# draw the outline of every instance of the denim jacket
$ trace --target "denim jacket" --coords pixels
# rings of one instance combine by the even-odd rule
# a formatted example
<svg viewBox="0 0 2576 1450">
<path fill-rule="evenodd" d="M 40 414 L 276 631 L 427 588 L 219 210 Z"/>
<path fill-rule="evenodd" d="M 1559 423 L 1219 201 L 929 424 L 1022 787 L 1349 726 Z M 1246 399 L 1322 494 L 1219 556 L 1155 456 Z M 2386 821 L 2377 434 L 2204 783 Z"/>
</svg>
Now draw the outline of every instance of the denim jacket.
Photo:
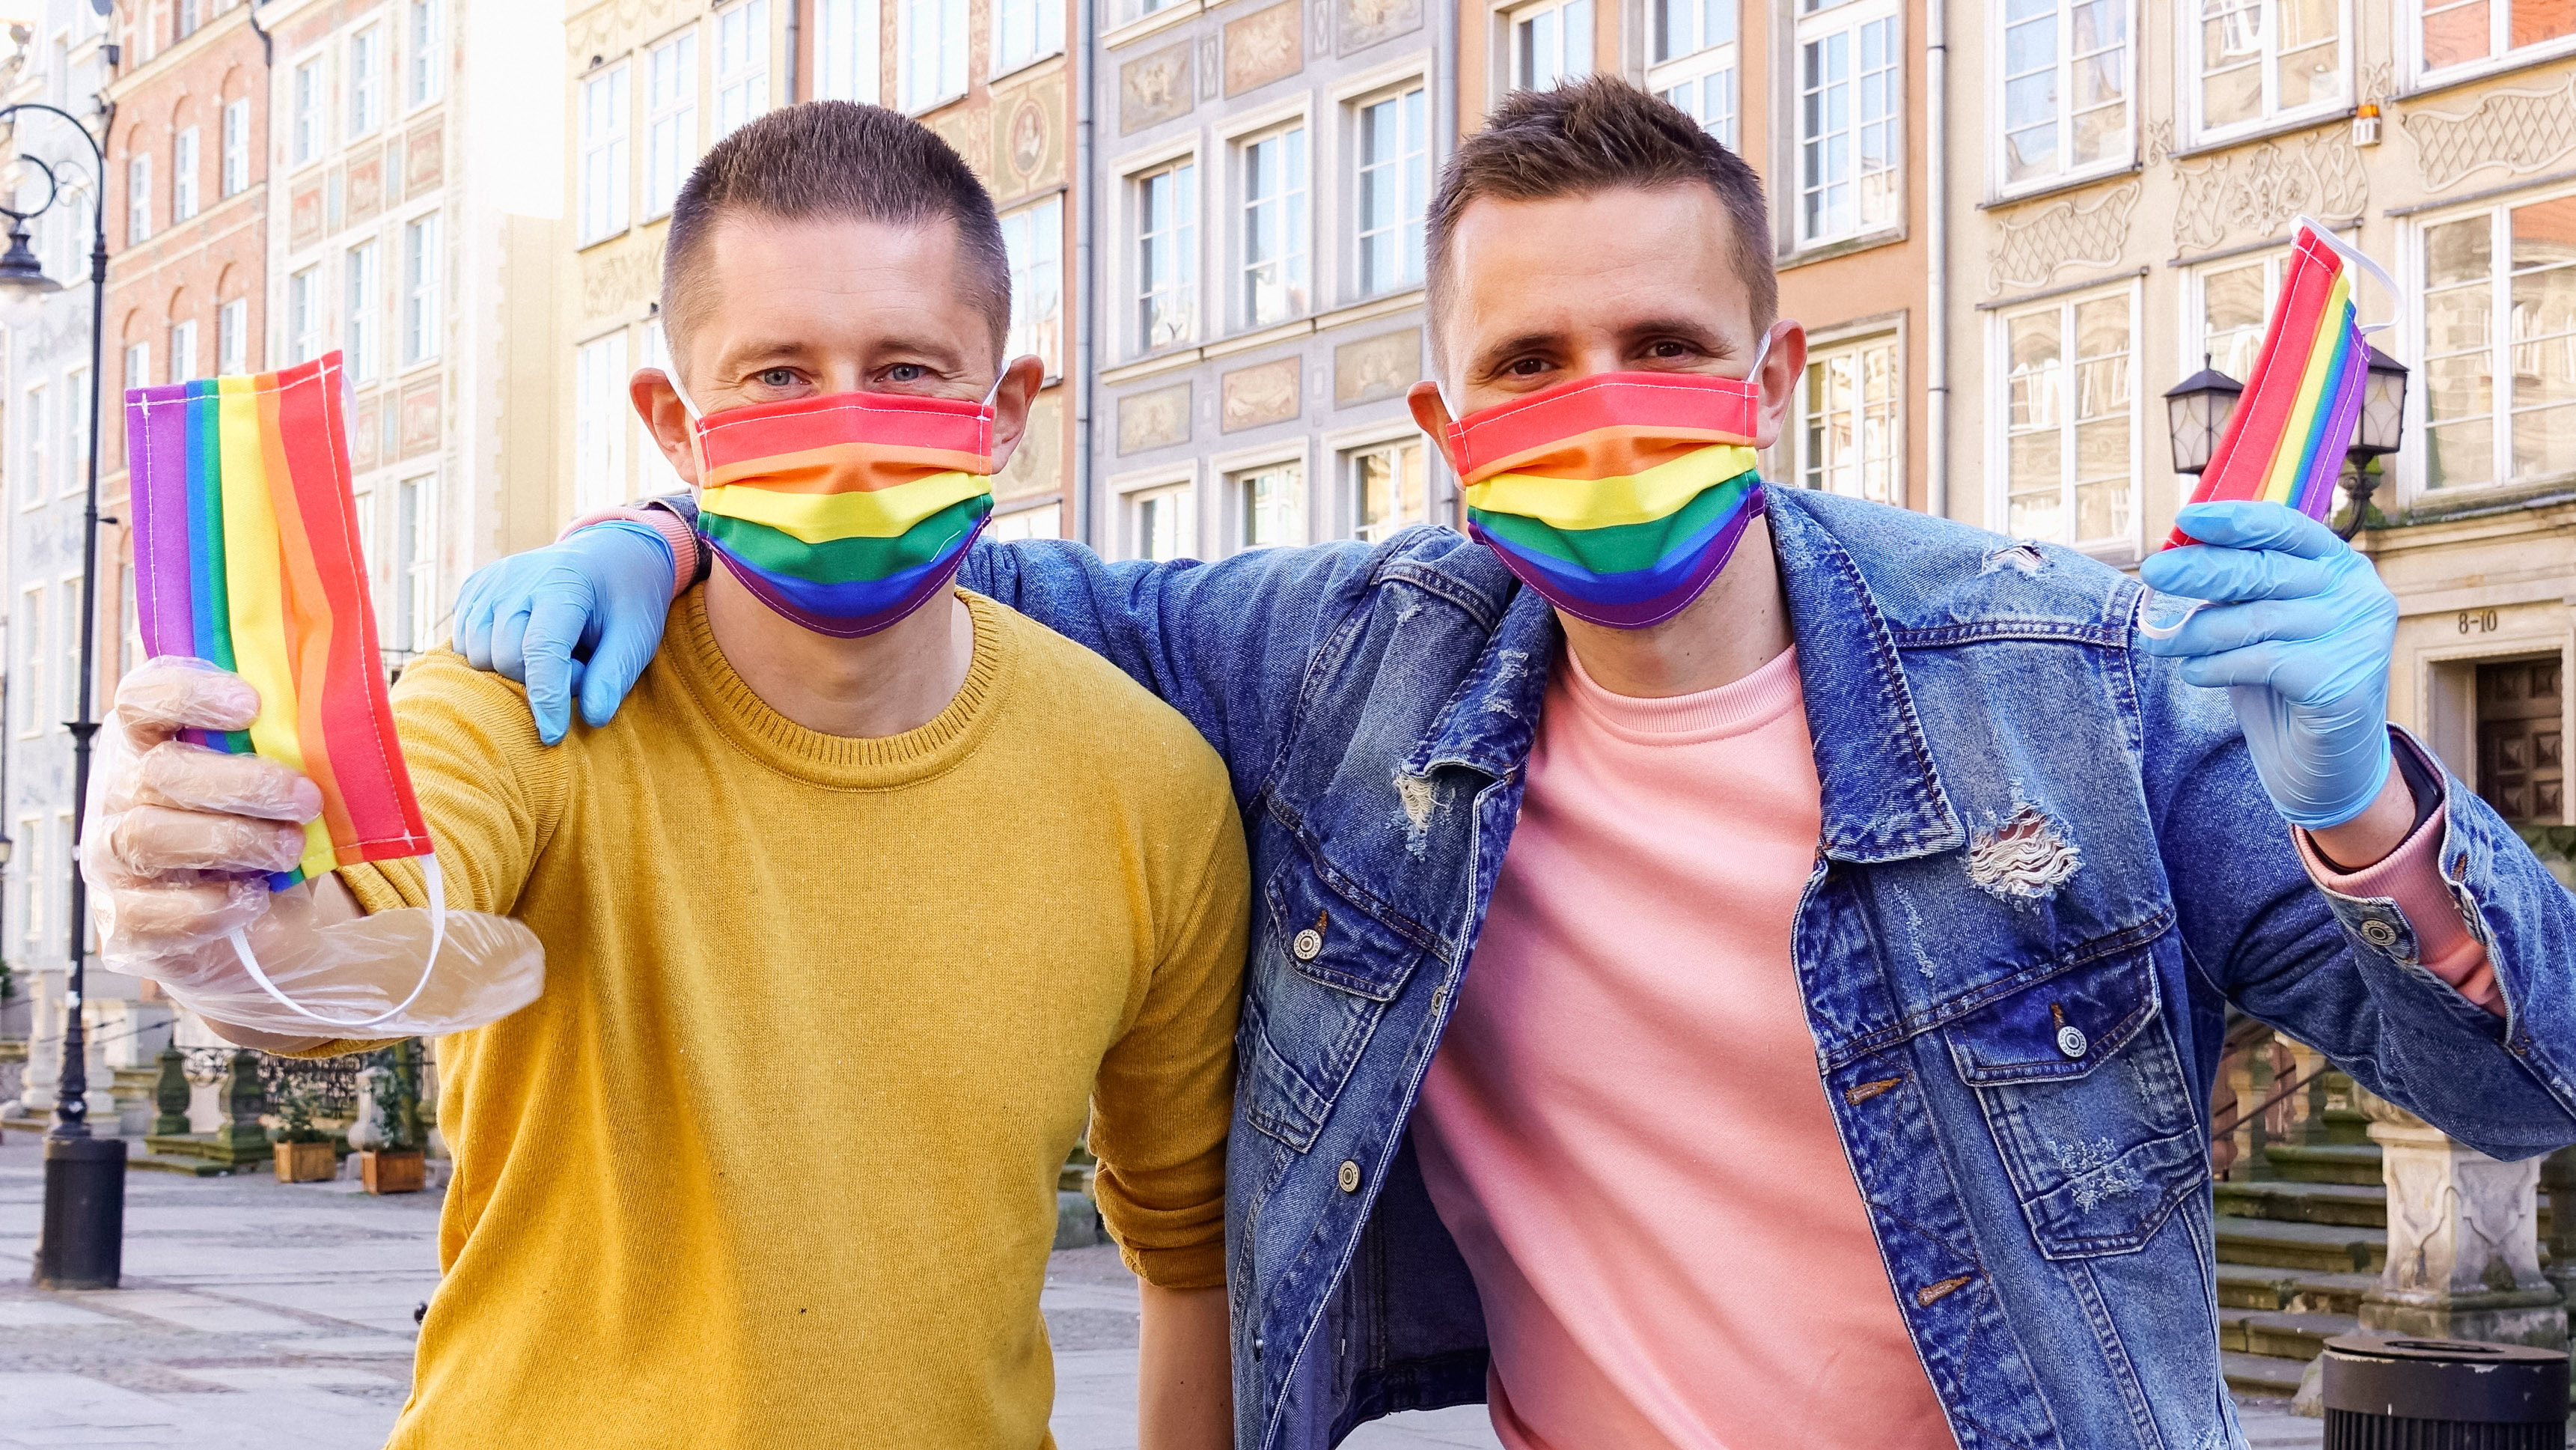
<svg viewBox="0 0 2576 1450">
<path fill-rule="evenodd" d="M 1769 507 L 1823 793 L 1820 848 L 1794 924 L 1794 960 L 1826 1094 L 1913 1344 L 1961 1446 L 2197 1449 L 2244 1444 L 2220 1370 L 2207 1106 L 2228 1002 L 2316 1047 L 2361 1083 L 2489 1154 L 2520 1159 L 2576 1139 L 2576 903 L 2484 802 L 2451 779 L 2439 860 L 2451 892 L 2492 959 L 2509 1014 L 2480 1011 L 2420 965 L 2409 923 L 2390 900 L 2343 898 L 2314 885 L 2257 780 L 2224 693 L 2192 687 L 2131 643 L 2139 586 L 2079 554 L 1799 489 L 1773 489 Z M 1380 544 L 1250 552 L 1213 564 L 1104 563 L 1072 544 L 979 547 L 960 580 L 1097 650 L 1186 714 L 1227 760 L 1249 834 L 1256 901 L 1226 1215 L 1239 1435 L 1245 1450 L 1314 1450 L 1375 1416 L 1482 1400 L 1489 1355 L 1474 1285 L 1428 1199 L 1405 1126 L 1471 956 L 1513 829 L 1558 628 L 1485 548 L 1425 527 Z"/>
</svg>

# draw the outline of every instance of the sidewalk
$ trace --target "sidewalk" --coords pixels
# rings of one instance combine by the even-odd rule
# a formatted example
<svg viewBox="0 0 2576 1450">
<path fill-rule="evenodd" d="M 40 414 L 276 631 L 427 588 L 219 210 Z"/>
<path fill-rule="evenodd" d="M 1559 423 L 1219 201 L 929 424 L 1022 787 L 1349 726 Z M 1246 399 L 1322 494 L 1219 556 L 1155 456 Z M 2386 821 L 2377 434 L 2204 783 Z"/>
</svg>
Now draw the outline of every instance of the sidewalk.
<svg viewBox="0 0 2576 1450">
<path fill-rule="evenodd" d="M 408 1391 L 415 1311 L 435 1289 L 436 1194 L 369 1199 L 351 1182 L 286 1186 L 265 1177 L 195 1180 L 142 1172 L 128 1175 L 123 1290 L 83 1294 L 37 1294 L 27 1283 L 41 1200 L 41 1148 L 36 1138 L 13 1131 L 0 1146 L 0 1447 L 189 1445 L 194 1450 L 370 1450 L 381 1445 Z M 1043 1298 L 1059 1374 L 1053 1426 L 1062 1450 L 1127 1450 L 1135 1444 L 1136 1287 L 1109 1248 L 1057 1253 Z M 1481 1406 L 1381 1420 L 1343 1442 L 1354 1450 L 1496 1450 Z M 2255 1450 L 2308 1450 L 2322 1441 L 2319 1421 L 2292 1419 L 2274 1410 L 2246 1417 Z"/>
</svg>

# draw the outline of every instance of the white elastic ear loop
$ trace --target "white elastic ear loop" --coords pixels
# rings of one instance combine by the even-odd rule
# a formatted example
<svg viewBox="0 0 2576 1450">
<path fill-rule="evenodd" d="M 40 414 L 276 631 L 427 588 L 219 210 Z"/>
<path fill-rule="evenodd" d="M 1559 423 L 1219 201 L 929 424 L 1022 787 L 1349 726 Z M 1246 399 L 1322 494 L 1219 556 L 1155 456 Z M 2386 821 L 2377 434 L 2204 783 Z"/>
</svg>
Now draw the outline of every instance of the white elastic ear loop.
<svg viewBox="0 0 2576 1450">
<path fill-rule="evenodd" d="M 1778 327 L 1776 322 L 1772 327 L 1766 328 L 1762 335 L 1750 368 L 1745 376 L 1745 380 L 1757 384 Z"/>
<path fill-rule="evenodd" d="M 2364 252 L 2339 238 L 2321 222 L 2302 214 L 2293 218 L 2294 228 L 2303 224 L 2317 235 L 2321 242 L 2379 282 L 2392 300 L 2402 301 L 2404 294 L 2390 274 Z M 2364 333 L 2382 330 L 2393 324 L 2386 322 L 2361 324 Z"/>
<path fill-rule="evenodd" d="M 2144 611 L 2156 596 L 2156 592 L 2149 588 L 2142 599 L 2135 627 L 2140 634 L 2153 639 L 2168 639 L 2177 635 L 2195 614 L 2208 605 L 2208 601 L 2193 600 L 2180 619 L 2170 626 L 2161 627 L 2148 624 Z"/>
<path fill-rule="evenodd" d="M 431 980 L 443 942 L 446 913 L 442 874 L 434 853 L 419 858 L 433 927 L 430 949 L 418 982 L 404 1001 L 376 1016 L 352 1021 L 316 1014 L 285 995 L 262 970 L 247 942 L 244 929 L 236 928 L 227 936 L 240 962 L 258 986 L 277 1002 L 309 1020 L 344 1029 L 372 1027 L 398 1017 L 415 1003 Z"/>
</svg>

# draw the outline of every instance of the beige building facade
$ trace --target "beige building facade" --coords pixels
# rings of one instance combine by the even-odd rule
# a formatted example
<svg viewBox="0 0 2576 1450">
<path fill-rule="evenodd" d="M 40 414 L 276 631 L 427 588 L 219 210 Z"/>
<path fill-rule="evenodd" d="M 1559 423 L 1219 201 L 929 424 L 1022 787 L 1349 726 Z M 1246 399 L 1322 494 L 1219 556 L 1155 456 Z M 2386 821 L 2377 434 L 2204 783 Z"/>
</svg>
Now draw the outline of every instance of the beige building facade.
<svg viewBox="0 0 2576 1450">
<path fill-rule="evenodd" d="M 2164 538 L 2194 479 L 2174 472 L 2162 393 L 2204 364 L 2243 380 L 2253 361 L 2296 217 L 2314 217 L 2388 268 L 2404 296 L 2363 284 L 2359 310 L 2376 346 L 2411 369 L 2405 430 L 2359 538 L 2404 606 L 2390 708 L 2528 835 L 2563 857 L 2576 826 L 2565 770 L 2576 656 L 2576 5 L 2488 0 L 2218 0 L 2182 8 L 2125 0 L 1953 0 L 1946 20 L 1958 111 L 1951 132 L 1951 290 L 1966 303 L 1946 338 L 1953 387 L 1950 514 L 2012 535 L 2047 539 L 2129 568 Z"/>
</svg>

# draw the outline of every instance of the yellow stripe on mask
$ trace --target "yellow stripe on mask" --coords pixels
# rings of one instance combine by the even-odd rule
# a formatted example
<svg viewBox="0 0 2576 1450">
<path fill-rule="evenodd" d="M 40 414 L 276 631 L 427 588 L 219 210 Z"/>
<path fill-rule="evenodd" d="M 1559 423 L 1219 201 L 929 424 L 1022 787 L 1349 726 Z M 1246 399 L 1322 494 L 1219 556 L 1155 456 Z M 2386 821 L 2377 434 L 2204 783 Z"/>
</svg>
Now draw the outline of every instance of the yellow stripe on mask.
<svg viewBox="0 0 2576 1450">
<path fill-rule="evenodd" d="M 1517 474 L 1495 476 L 1464 490 L 1469 508 L 1525 517 L 1562 529 L 1588 530 L 1650 522 L 1674 513 L 1705 489 L 1758 467 L 1758 458 L 1752 447 L 1720 445 L 1708 447 L 1637 474 L 1585 481 Z"/>
<path fill-rule="evenodd" d="M 723 486 L 705 489 L 698 504 L 701 512 L 762 524 L 813 545 L 851 538 L 890 538 L 900 536 L 918 522 L 946 508 L 989 492 L 990 477 L 954 471 L 935 474 L 893 488 L 864 492 L 822 494 L 781 492 L 747 485 Z"/>
</svg>

